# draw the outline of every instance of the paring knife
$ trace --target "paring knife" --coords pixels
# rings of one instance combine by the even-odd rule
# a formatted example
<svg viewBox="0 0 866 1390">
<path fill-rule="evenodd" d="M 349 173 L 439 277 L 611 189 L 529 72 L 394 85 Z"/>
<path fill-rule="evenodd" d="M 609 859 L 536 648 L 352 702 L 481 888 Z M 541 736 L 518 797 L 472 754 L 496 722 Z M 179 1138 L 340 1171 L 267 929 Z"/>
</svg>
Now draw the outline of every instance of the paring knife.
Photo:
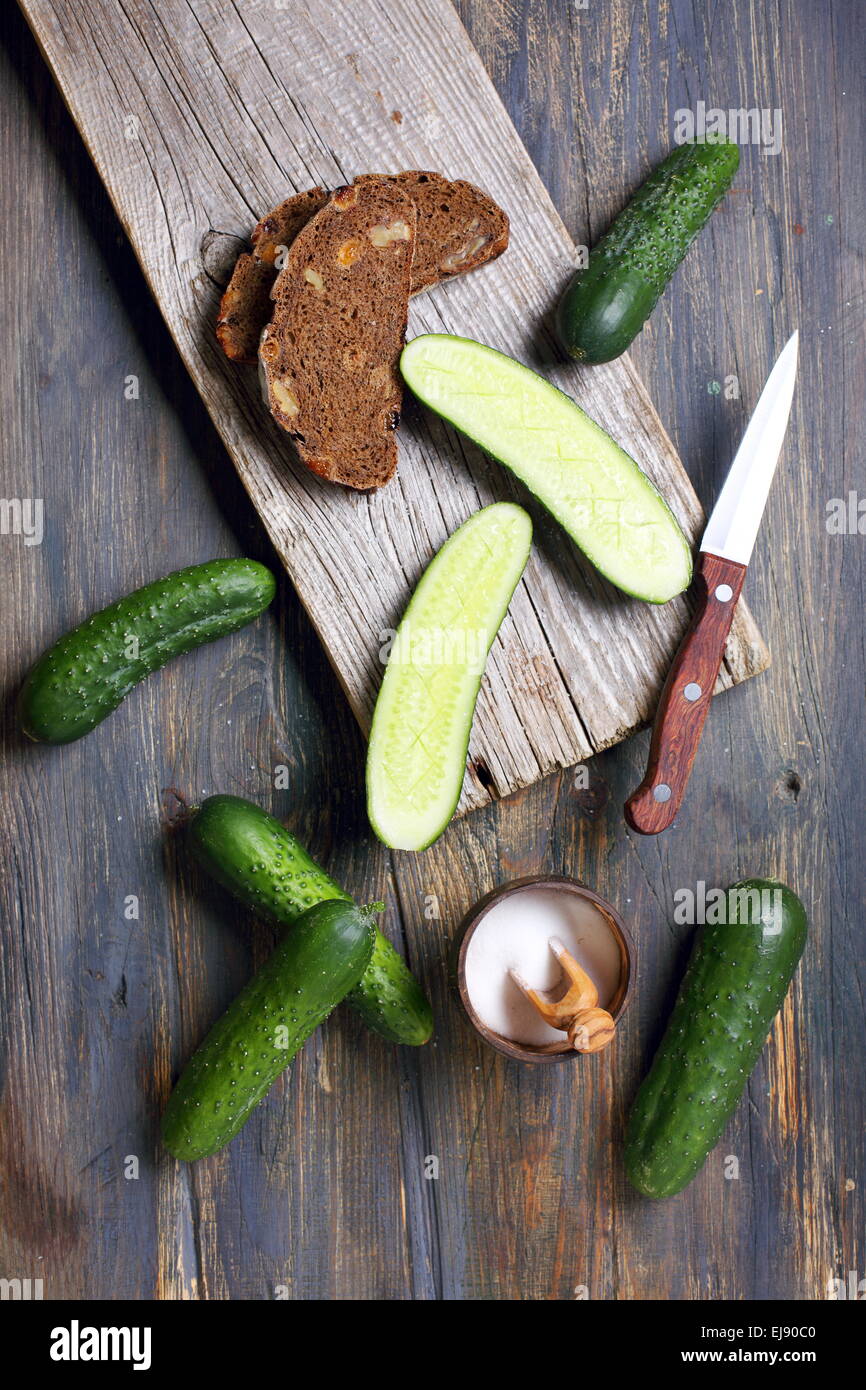
<svg viewBox="0 0 866 1390">
<path fill-rule="evenodd" d="M 653 729 L 646 777 L 625 805 L 626 820 L 638 833 L 656 834 L 671 826 L 681 805 L 724 654 L 725 646 L 782 446 L 792 402 L 797 368 L 798 335 L 795 331 L 778 358 L 758 402 L 703 535 L 696 577 L 698 601 L 694 616 L 677 653 L 661 695 Z"/>
</svg>

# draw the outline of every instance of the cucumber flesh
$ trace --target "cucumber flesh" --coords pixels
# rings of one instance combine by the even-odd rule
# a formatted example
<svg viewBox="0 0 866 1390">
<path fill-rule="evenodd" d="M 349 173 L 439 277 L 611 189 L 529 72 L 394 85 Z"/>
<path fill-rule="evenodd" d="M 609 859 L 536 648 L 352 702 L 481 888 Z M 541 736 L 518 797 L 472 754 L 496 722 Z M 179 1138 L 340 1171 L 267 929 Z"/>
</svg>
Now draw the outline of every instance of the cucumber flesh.
<svg viewBox="0 0 866 1390">
<path fill-rule="evenodd" d="M 69 743 L 90 732 L 118 706 L 134 686 L 173 657 L 239 629 L 263 612 L 275 595 L 275 577 L 262 565 L 244 558 L 209 562 L 177 571 L 130 594 L 88 618 L 47 650 L 28 675 L 19 697 L 18 712 L 23 732 L 33 740 L 55 744 Z"/>
<path fill-rule="evenodd" d="M 249 801 L 230 795 L 217 795 L 207 798 L 195 812 L 188 829 L 189 845 L 202 866 L 242 903 L 286 927 L 292 927 L 303 911 L 324 900 L 352 901 L 347 893 L 317 864 L 297 839 L 277 820 Z M 370 962 L 357 985 L 346 995 L 346 1002 L 360 1014 L 366 1026 L 390 1042 L 418 1047 L 430 1039 L 433 1027 L 432 1010 L 424 992 L 393 945 L 377 928 Z"/>
<path fill-rule="evenodd" d="M 367 759 L 367 797 L 370 822 L 379 838 L 393 848 L 420 850 L 434 841 L 450 821 L 460 796 L 473 714 L 487 655 L 526 563 L 531 545 L 532 527 L 528 513 L 512 503 L 495 503 L 474 514 L 448 539 L 426 569 L 410 601 L 394 641 L 373 716 Z"/>
<path fill-rule="evenodd" d="M 216 1153 L 233 1139 L 308 1037 L 358 981 L 369 961 L 374 940 L 371 912 L 340 901 L 328 901 L 309 908 L 211 1030 L 180 1076 L 163 1115 L 162 1134 L 165 1146 L 175 1157 L 189 1162 Z"/>
<path fill-rule="evenodd" d="M 808 925 L 803 904 L 789 888 L 772 881 L 752 879 L 728 888 L 721 921 L 704 927 L 698 936 L 664 1037 L 632 1107 L 626 1136 L 625 1163 L 630 1182 L 644 1195 L 658 1199 L 677 1194 L 693 1179 L 718 1141 L 743 1092 L 785 996 L 805 945 Z"/>
<path fill-rule="evenodd" d="M 615 585 L 631 595 L 656 603 L 664 603 L 689 586 L 692 570 L 691 548 L 669 508 L 639 466 L 565 394 L 519 362 L 480 343 L 448 335 L 432 334 L 415 338 L 401 353 L 401 371 L 408 386 L 420 399 L 512 471 L 559 522 L 591 562 Z"/>
</svg>

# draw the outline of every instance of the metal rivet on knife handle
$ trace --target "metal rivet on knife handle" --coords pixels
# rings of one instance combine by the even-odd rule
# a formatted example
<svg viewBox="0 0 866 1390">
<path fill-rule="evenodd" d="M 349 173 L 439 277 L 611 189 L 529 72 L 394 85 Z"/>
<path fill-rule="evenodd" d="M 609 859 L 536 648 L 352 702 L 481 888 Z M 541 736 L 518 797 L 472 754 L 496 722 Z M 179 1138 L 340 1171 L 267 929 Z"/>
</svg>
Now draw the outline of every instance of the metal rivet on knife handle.
<svg viewBox="0 0 866 1390">
<path fill-rule="evenodd" d="M 655 834 L 669 827 L 678 815 L 711 700 L 709 696 L 715 686 L 746 571 L 745 566 L 703 553 L 699 558 L 696 577 L 699 598 L 694 616 L 677 654 L 661 696 L 652 735 L 646 777 L 624 808 L 627 822 L 640 833 Z M 725 603 L 714 602 L 715 589 L 722 582 L 732 589 L 732 600 Z"/>
</svg>

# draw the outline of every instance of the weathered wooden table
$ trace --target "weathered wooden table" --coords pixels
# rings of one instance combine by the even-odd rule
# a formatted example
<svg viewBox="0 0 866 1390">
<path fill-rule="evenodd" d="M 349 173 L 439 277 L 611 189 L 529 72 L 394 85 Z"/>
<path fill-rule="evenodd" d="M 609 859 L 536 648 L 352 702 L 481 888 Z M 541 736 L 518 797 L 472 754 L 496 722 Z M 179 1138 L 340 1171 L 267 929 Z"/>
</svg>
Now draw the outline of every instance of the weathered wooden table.
<svg viewBox="0 0 866 1390">
<path fill-rule="evenodd" d="M 747 597 L 775 656 L 771 670 L 715 701 L 685 812 L 665 837 L 643 841 L 626 831 L 619 807 L 644 770 L 645 734 L 592 761 L 587 788 L 568 771 L 459 822 L 424 856 L 390 855 L 368 834 L 362 798 L 363 745 L 343 696 L 287 582 L 270 617 L 236 638 L 166 669 L 93 737 L 62 750 L 25 747 L 15 731 L 11 700 L 29 661 L 64 627 L 133 586 L 185 563 L 240 552 L 274 562 L 260 526 L 184 373 L 94 171 L 22 19 L 6 7 L 1 64 L 5 271 L 2 305 L 4 497 L 46 498 L 43 544 L 3 533 L 3 977 L 0 1127 L 0 1278 L 42 1279 L 45 1297 L 486 1299 L 825 1298 L 828 1279 L 864 1273 L 863 815 L 859 807 L 865 667 L 862 614 L 865 538 L 855 532 L 864 390 L 863 322 L 862 11 L 851 3 L 724 6 L 462 1 L 459 10 L 573 236 L 590 242 L 669 144 L 676 110 L 707 106 L 782 108 L 781 152 L 746 147 L 734 192 L 740 235 L 720 237 L 711 225 L 634 349 L 635 360 L 704 500 L 711 502 L 774 355 L 795 325 L 802 331 L 800 383 L 785 453 L 747 584 Z M 185 1170 L 159 1153 L 157 1120 L 177 1066 L 275 940 L 203 879 L 170 832 L 173 789 L 187 798 L 222 789 L 269 804 L 356 895 L 388 898 L 387 928 L 431 991 L 437 1039 L 420 1052 L 385 1047 L 342 1010 L 313 1040 L 245 1134 L 224 1156 Z M 751 873 L 781 876 L 809 906 L 813 933 L 801 971 L 735 1118 L 704 1172 L 679 1199 L 652 1206 L 629 1190 L 620 1161 L 623 1119 L 675 992 L 692 929 L 674 924 L 674 894 Z M 498 881 L 542 870 L 575 873 L 618 902 L 639 943 L 639 988 L 612 1053 L 551 1069 L 526 1069 L 484 1050 L 466 1026 L 447 984 L 447 947 L 468 904 Z M 854 533 L 828 531 L 828 504 L 853 492 Z"/>
</svg>

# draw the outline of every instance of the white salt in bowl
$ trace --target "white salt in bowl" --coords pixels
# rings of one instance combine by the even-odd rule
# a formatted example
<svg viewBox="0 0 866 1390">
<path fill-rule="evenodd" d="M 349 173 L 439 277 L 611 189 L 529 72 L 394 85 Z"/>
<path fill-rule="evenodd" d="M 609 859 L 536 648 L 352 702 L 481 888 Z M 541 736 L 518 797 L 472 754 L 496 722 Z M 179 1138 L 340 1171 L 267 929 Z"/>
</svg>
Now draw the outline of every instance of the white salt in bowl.
<svg viewBox="0 0 866 1390">
<path fill-rule="evenodd" d="M 628 1001 L 635 957 L 633 941 L 614 907 L 579 881 L 568 877 L 544 875 L 516 880 L 491 891 L 471 908 L 458 931 L 455 970 L 457 990 L 472 1026 L 489 1045 L 512 1059 L 533 1063 L 556 1063 L 581 1055 L 569 1044 L 567 1036 L 547 1027 L 508 974 L 509 967 L 517 970 L 534 989 L 551 988 L 560 972 L 547 941 L 557 936 L 596 982 L 600 1003 L 618 1023 Z"/>
</svg>

